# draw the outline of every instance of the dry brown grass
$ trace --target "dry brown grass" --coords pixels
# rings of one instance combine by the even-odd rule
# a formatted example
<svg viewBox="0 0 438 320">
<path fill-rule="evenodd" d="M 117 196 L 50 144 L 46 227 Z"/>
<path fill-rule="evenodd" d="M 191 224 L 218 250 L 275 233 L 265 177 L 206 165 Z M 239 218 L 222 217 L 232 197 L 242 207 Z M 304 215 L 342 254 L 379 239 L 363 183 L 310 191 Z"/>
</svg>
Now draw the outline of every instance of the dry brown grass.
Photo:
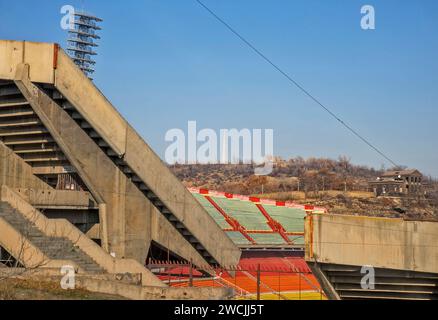
<svg viewBox="0 0 438 320">
<path fill-rule="evenodd" d="M 0 300 L 16 300 L 15 290 L 15 286 L 9 281 L 5 280 L 1 280 L 0 285 Z"/>
<path fill-rule="evenodd" d="M 314 192 L 308 192 L 308 193 L 295 191 L 291 192 L 283 192 L 267 193 L 262 195 L 258 194 L 253 195 L 261 198 L 282 201 L 293 201 L 314 200 L 318 200 L 326 198 L 334 198 L 340 195 L 343 195 L 355 199 L 369 199 L 374 197 L 374 194 L 372 192 L 358 191 L 345 192 L 333 190 L 328 191 Z"/>
<path fill-rule="evenodd" d="M 109 295 L 90 292 L 86 290 L 78 288 L 74 290 L 65 290 L 61 288 L 59 283 L 55 281 L 43 281 L 27 279 L 5 279 L 0 281 L 0 300 L 116 300 L 125 299 L 121 297 Z"/>
<path fill-rule="evenodd" d="M 258 197 L 266 199 L 276 200 L 281 201 L 289 201 L 304 200 L 305 198 L 305 193 L 303 192 L 293 191 L 295 192 L 280 192 L 261 194 L 257 194 L 251 195 Z"/>
</svg>

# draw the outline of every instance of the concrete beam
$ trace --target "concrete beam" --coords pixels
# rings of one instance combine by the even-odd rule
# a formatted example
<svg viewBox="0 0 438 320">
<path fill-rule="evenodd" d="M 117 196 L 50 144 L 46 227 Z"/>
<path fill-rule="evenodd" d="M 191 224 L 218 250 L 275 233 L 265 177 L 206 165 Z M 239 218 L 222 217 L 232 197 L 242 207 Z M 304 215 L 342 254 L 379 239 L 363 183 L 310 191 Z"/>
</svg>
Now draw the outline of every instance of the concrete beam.
<svg viewBox="0 0 438 320">
<path fill-rule="evenodd" d="M 101 216 L 101 223 L 105 218 L 107 222 L 106 231 L 102 229 L 101 234 L 105 233 L 108 239 L 109 252 L 115 252 L 117 257 L 133 258 L 142 263 L 145 262 L 152 237 L 151 224 L 151 217 L 160 213 L 155 212 L 155 207 L 98 146 L 80 127 L 71 117 L 42 91 L 26 78 L 25 67 L 16 83 L 42 122 L 46 126 L 53 138 L 77 171 L 93 195 L 97 192 L 106 206 L 106 216 Z M 203 265 L 207 264 L 184 238 L 179 234 L 173 238 L 176 242 L 172 242 L 170 250 L 182 255 L 186 259 Z M 164 228 L 167 233 L 178 233 L 167 224 Z"/>
<path fill-rule="evenodd" d="M 438 243 L 438 222 L 406 221 L 400 219 L 318 214 L 306 217 L 305 237 L 306 247 L 306 261 L 313 262 L 352 266 L 362 266 L 369 265 L 376 268 L 438 273 L 438 247 L 434 244 Z"/>
<path fill-rule="evenodd" d="M 147 144 L 123 118 L 105 97 L 101 93 L 74 64 L 62 50 L 59 50 L 55 86 L 68 100 L 88 123 L 93 127 L 118 156 L 122 158 L 141 180 L 157 195 L 160 200 L 201 243 L 216 261 L 223 265 L 237 265 L 241 252 L 221 229 L 214 220 L 181 183 Z"/>
<path fill-rule="evenodd" d="M 28 64 L 30 67 L 26 75 L 28 82 L 40 82 L 54 85 L 57 89 L 77 111 L 79 116 L 85 120 L 95 131 L 95 136 L 102 138 L 114 154 L 120 157 L 120 161 L 127 164 L 130 170 L 137 175 L 152 192 L 157 195 L 160 201 L 194 237 L 198 239 L 214 260 L 223 265 L 236 265 L 240 258 L 240 251 L 204 209 L 185 188 L 160 159 L 93 84 L 77 67 L 65 53 L 55 45 L 0 41 L 0 78 L 8 80 L 19 80 L 15 83 L 23 82 L 20 75 L 14 74 L 19 65 Z M 81 153 L 71 152 L 66 152 L 67 145 L 62 146 L 58 143 L 68 159 L 76 169 L 100 204 L 107 203 L 98 198 L 97 192 L 92 190 L 93 184 L 89 181 L 85 181 L 88 177 L 79 171 L 86 168 L 80 161 L 90 157 L 89 153 L 83 154 L 83 158 L 78 156 L 75 163 L 72 154 L 76 155 Z M 123 176 L 111 177 L 123 183 Z M 64 124 L 58 119 L 52 119 L 59 125 Z M 117 197 L 111 197 L 112 201 L 116 201 Z M 125 199 L 119 199 L 118 202 L 123 203 Z M 94 169 L 100 170 L 95 163 Z M 113 194 L 120 191 L 110 190 Z M 54 128 L 47 128 L 52 133 Z M 70 140 L 66 135 L 63 139 Z"/>
<path fill-rule="evenodd" d="M 41 43 L 21 41 L 0 40 L 0 79 L 7 80 L 14 80 L 16 67 L 20 64 L 25 63 L 33 66 L 29 74 L 30 79 L 35 82 L 46 83 L 53 83 L 55 79 L 54 76 L 55 59 L 58 46 L 54 44 L 46 43 Z"/>
<path fill-rule="evenodd" d="M 126 205 L 132 206 L 136 204 L 135 198 L 129 200 L 126 196 L 126 177 L 118 169 L 95 144 L 91 138 L 78 126 L 74 120 L 41 90 L 29 80 L 29 65 L 18 65 L 15 83 L 49 132 L 84 182 L 99 204 L 106 204 L 105 216 L 100 212 L 101 227 L 107 229 L 102 231 L 104 247 L 115 253 L 117 257 L 127 257 L 125 242 L 126 233 L 125 229 L 126 225 L 125 217 Z M 136 255 L 139 260 L 146 257 L 149 244 L 145 244 L 144 253 Z M 149 224 L 145 225 L 141 224 L 145 233 L 150 228 Z M 142 196 L 139 192 L 137 198 Z M 147 243 L 149 239 L 145 239 Z"/>
<path fill-rule="evenodd" d="M 319 266 L 318 263 L 314 263 L 308 262 L 308 264 L 312 271 L 312 273 L 316 278 L 321 286 L 322 289 L 329 300 L 341 300 L 341 298 L 333 287 L 331 283 Z"/>
<path fill-rule="evenodd" d="M 34 175 L 56 175 L 60 174 L 76 172 L 75 168 L 68 166 L 62 165 L 64 166 L 53 166 L 49 167 L 45 166 L 39 166 L 35 165 L 32 167 L 32 171 Z"/>
<path fill-rule="evenodd" d="M 204 259 L 182 235 L 174 229 L 173 225 L 153 206 L 152 212 L 151 231 L 152 240 L 160 244 L 162 247 L 167 248 L 179 256 L 184 258 L 188 261 L 192 261 L 193 264 L 201 268 L 208 265 Z"/>
<path fill-rule="evenodd" d="M 34 188 L 44 190 L 53 190 L 50 186 L 37 177 L 33 175 L 32 167 L 26 163 L 23 159 L 16 155 L 11 149 L 4 145 L 4 143 L 0 141 L 0 185 L 6 185 L 13 188 Z"/>
<path fill-rule="evenodd" d="M 206 249 L 210 253 L 212 257 L 222 265 L 237 265 L 239 261 L 241 252 L 238 248 L 222 230 L 215 221 L 197 201 L 193 196 L 170 171 L 162 161 L 132 128 L 128 126 L 126 153 L 124 159 L 135 173 L 144 181 L 147 186 L 158 198 L 193 235 Z"/>
<path fill-rule="evenodd" d="M 118 112 L 113 108 L 107 108 L 111 104 L 102 93 L 94 87 L 94 85 L 63 51 L 59 49 L 58 56 L 58 63 L 56 71 L 56 79 L 54 85 L 87 121 L 100 136 L 102 136 L 111 148 L 120 156 L 124 155 L 126 151 L 126 136 L 128 124 Z"/>
<path fill-rule="evenodd" d="M 34 206 L 41 207 L 75 207 L 79 209 L 87 208 L 92 209 L 97 209 L 97 204 L 89 192 L 80 191 L 60 190 L 44 190 L 32 188 L 32 189 L 27 188 L 27 189 L 20 188 L 15 190 L 24 200 L 28 202 Z"/>
</svg>

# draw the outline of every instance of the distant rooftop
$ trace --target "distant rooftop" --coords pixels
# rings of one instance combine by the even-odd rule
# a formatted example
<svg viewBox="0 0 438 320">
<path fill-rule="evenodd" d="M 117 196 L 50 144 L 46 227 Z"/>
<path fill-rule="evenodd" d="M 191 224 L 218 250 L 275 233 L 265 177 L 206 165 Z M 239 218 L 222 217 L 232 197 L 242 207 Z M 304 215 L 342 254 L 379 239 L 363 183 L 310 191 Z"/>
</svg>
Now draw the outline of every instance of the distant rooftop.
<svg viewBox="0 0 438 320">
<path fill-rule="evenodd" d="M 404 170 L 392 171 L 388 171 L 383 174 L 382 173 L 382 177 L 391 177 L 400 175 L 403 176 L 418 174 L 421 175 L 421 173 L 416 169 L 406 169 Z"/>
</svg>

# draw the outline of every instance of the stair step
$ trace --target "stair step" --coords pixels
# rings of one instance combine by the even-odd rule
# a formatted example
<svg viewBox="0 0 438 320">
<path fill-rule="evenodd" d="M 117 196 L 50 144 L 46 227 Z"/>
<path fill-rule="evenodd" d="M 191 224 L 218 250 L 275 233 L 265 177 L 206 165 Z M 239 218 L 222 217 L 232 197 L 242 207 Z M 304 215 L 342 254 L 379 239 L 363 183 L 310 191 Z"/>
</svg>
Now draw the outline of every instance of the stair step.
<svg viewBox="0 0 438 320">
<path fill-rule="evenodd" d="M 6 203 L 0 201 L 0 217 L 2 217 L 33 244 L 51 259 L 55 259 L 70 260 L 78 264 L 84 271 L 95 273 L 103 273 L 106 271 L 98 265 L 95 261 L 81 250 L 75 246 L 73 242 L 65 238 L 48 237 L 42 232 L 30 221 L 25 218 L 22 214 L 11 207 Z"/>
</svg>

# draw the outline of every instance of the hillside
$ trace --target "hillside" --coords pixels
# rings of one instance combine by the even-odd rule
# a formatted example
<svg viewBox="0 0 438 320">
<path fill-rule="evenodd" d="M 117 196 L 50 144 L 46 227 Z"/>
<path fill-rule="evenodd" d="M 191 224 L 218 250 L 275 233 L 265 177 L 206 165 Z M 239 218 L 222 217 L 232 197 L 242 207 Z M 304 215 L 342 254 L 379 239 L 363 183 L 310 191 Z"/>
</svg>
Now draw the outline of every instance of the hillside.
<svg viewBox="0 0 438 320">
<path fill-rule="evenodd" d="M 276 159 L 273 172 L 268 176 L 255 176 L 253 166 L 244 164 L 234 165 L 213 164 L 179 165 L 174 165 L 170 168 L 186 186 L 216 190 L 239 194 L 252 195 L 278 200 L 288 200 L 303 204 L 312 204 L 325 207 L 332 213 L 341 214 L 353 214 L 400 217 L 416 219 L 438 219 L 438 198 L 437 194 L 438 186 L 437 182 L 431 179 L 427 179 L 427 189 L 429 196 L 406 199 L 388 198 L 375 198 L 368 186 L 368 181 L 373 180 L 385 171 L 353 164 L 345 157 L 341 157 L 337 160 L 320 158 L 313 158 L 305 159 L 298 157 L 287 160 Z"/>
<path fill-rule="evenodd" d="M 353 165 L 346 157 L 341 157 L 337 160 L 312 158 L 306 159 L 299 157 L 288 160 L 276 159 L 272 175 L 255 177 L 253 165 L 240 164 L 236 165 L 211 164 L 199 165 L 177 165 L 171 166 L 172 170 L 183 182 L 187 186 L 224 190 L 231 192 L 245 194 L 300 191 L 309 192 L 331 190 L 354 191 L 368 191 L 367 181 L 376 178 L 384 171 L 363 166 Z"/>
</svg>

